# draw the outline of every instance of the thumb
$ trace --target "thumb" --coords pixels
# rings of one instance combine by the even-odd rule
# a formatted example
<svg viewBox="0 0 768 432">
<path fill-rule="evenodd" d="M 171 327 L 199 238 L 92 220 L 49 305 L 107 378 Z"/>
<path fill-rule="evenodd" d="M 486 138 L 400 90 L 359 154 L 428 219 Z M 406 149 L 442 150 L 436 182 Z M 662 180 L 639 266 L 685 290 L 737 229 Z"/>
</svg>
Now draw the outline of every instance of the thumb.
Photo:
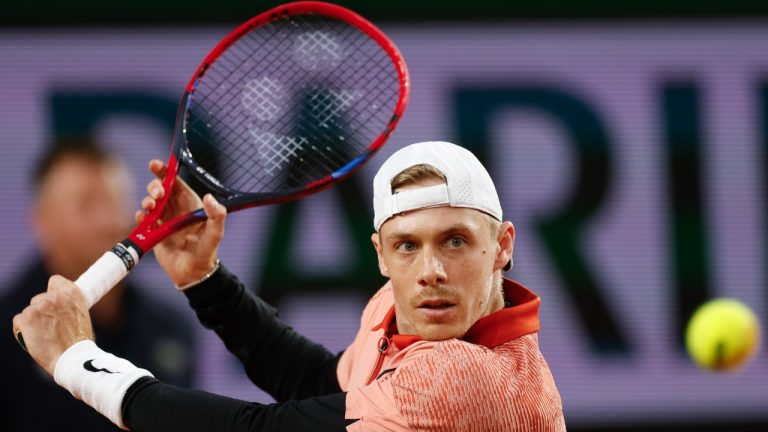
<svg viewBox="0 0 768 432">
<path fill-rule="evenodd" d="M 223 232 L 225 219 L 226 219 L 227 209 L 221 204 L 209 193 L 204 196 L 203 203 L 204 211 L 208 219 L 207 224 L 216 231 Z"/>
<path fill-rule="evenodd" d="M 64 284 L 67 279 L 60 275 L 54 275 L 49 278 L 48 283 L 48 290 L 50 291 L 58 289 Z"/>
<path fill-rule="evenodd" d="M 77 301 L 85 302 L 85 296 L 79 287 L 72 281 L 60 275 L 54 275 L 49 278 L 47 291 L 51 293 L 61 293 L 65 295 L 76 297 Z"/>
<path fill-rule="evenodd" d="M 69 286 L 69 285 L 73 284 L 71 281 L 60 275 L 52 275 L 49 279 L 47 288 L 48 292 L 53 292 L 66 290 Z"/>
</svg>

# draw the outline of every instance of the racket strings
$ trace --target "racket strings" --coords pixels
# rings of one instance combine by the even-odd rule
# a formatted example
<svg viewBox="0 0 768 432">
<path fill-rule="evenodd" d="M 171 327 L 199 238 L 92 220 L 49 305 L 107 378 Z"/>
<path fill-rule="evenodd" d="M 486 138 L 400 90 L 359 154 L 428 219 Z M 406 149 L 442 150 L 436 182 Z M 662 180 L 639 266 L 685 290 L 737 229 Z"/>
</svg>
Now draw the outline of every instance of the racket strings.
<svg viewBox="0 0 768 432">
<path fill-rule="evenodd" d="M 319 121 L 322 122 L 325 120 L 329 120 L 334 115 L 328 115 L 323 112 L 322 107 L 320 112 L 315 113 L 314 117 Z M 295 116 L 296 112 L 294 111 L 286 111 L 280 119 L 277 120 L 280 122 L 287 121 L 288 118 Z M 337 112 L 339 109 L 334 109 L 331 104 L 326 104 L 325 112 Z M 295 70 L 294 74 L 287 77 L 289 81 L 293 79 L 301 72 Z M 366 148 L 365 144 L 359 144 L 359 150 L 363 150 Z M 242 62 L 246 58 L 240 57 L 237 59 Z M 267 67 L 268 69 L 270 65 L 268 63 Z M 339 92 L 339 93 L 343 93 L 343 90 Z M 325 119 L 319 117 L 326 117 Z"/>
<path fill-rule="evenodd" d="M 355 148 L 358 153 L 352 153 L 344 154 L 343 157 L 335 157 L 342 155 L 338 155 L 329 148 L 327 153 L 322 152 L 318 152 L 318 155 L 327 162 L 329 166 L 336 168 L 340 167 L 356 157 L 367 148 L 365 143 L 359 142 L 355 145 L 354 138 L 349 141 Z M 375 131 L 371 128 L 366 126 L 371 120 L 371 116 L 363 118 L 358 118 L 357 121 L 361 123 L 355 127 L 362 129 L 368 132 L 368 136 L 374 136 L 382 131 Z M 330 141 L 338 138 L 325 133 L 321 130 L 316 130 L 315 135 Z M 391 113 L 384 113 L 382 124 L 390 119 Z M 320 113 L 315 113 L 315 117 L 326 117 L 321 107 Z M 298 127 L 300 132 L 304 128 L 300 123 Z M 344 147 L 337 149 L 339 153 L 343 152 Z M 381 89 L 382 85 L 380 81 L 377 89 Z M 329 106 L 325 111 L 330 111 L 332 110 Z M 345 137 L 337 137 L 343 140 Z M 323 122 L 323 118 L 318 119 Z M 382 62 L 381 58 L 377 61 Z M 312 133 L 309 130 L 307 134 Z M 384 66 L 388 66 L 385 62 Z M 388 59 L 382 59 L 385 61 Z"/>
<path fill-rule="evenodd" d="M 314 113 L 314 117 L 322 123 L 336 116 L 339 108 L 331 104 L 326 104 L 325 107 Z M 342 97 L 337 97 L 340 95 L 345 95 L 343 90 L 336 93 L 337 99 L 342 99 L 341 107 L 343 110 L 345 102 Z M 278 148 L 278 152 L 287 149 L 291 150 L 291 146 L 282 145 Z M 287 161 L 283 155 L 276 153 L 274 157 Z M 236 59 L 241 63 L 246 59 L 241 56 Z M 284 115 L 287 116 L 294 113 L 288 112 Z M 365 124 L 370 119 L 365 119 L 363 124 Z M 365 149 L 365 146 L 361 144 L 361 149 Z M 338 165 L 337 161 L 333 161 L 334 165 Z M 235 69 L 228 71 L 231 76 L 231 72 Z M 295 140 L 291 140 L 288 142 L 295 142 Z M 316 100 L 316 97 L 312 98 Z M 270 158 L 268 162 L 272 159 Z M 271 81 L 269 81 L 270 85 Z"/>
<path fill-rule="evenodd" d="M 282 20 L 258 27 L 237 41 L 211 65 L 193 93 L 193 106 L 187 127 L 189 145 L 195 161 L 213 174 L 230 189 L 248 193 L 277 192 L 282 189 L 299 187 L 328 175 L 365 153 L 370 144 L 385 130 L 392 116 L 399 92 L 399 78 L 389 55 L 365 33 L 346 23 L 328 18 L 309 16 Z"/>
</svg>

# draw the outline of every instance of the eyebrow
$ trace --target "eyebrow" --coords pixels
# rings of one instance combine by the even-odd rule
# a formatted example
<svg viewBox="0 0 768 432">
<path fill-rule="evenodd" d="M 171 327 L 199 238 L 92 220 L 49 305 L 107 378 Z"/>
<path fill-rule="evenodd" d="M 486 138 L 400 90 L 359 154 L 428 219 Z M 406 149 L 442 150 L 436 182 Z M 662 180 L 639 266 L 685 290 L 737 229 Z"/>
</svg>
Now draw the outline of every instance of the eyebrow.
<svg viewBox="0 0 768 432">
<path fill-rule="evenodd" d="M 472 228 L 468 224 L 462 223 L 458 223 L 449 227 L 442 231 L 437 235 L 442 236 L 448 236 L 455 233 L 459 232 L 463 232 L 472 231 Z M 404 231 L 396 231 L 386 236 L 386 239 L 393 241 L 408 239 L 413 237 L 412 233 Z"/>
</svg>

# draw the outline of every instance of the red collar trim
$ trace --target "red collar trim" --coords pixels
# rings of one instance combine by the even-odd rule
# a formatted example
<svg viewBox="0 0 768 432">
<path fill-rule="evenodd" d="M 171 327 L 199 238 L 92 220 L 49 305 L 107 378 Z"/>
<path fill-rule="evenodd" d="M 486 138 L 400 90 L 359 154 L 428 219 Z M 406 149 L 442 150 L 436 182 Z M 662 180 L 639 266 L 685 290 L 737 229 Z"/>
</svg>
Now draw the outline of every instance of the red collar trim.
<svg viewBox="0 0 768 432">
<path fill-rule="evenodd" d="M 381 323 L 377 325 L 370 330 L 374 331 L 379 330 L 383 330 L 388 331 L 392 326 L 396 327 L 395 314 L 395 308 L 394 303 L 390 309 L 385 316 Z"/>
<path fill-rule="evenodd" d="M 540 298 L 521 284 L 506 278 L 502 281 L 505 297 L 512 305 L 480 319 L 469 329 L 462 339 L 468 342 L 492 348 L 519 337 L 536 332 L 540 329 L 539 313 Z M 394 304 L 380 323 L 371 329 L 372 331 L 383 330 L 391 335 L 393 344 L 401 350 L 422 339 L 416 335 L 403 335 L 397 334 Z"/>
</svg>

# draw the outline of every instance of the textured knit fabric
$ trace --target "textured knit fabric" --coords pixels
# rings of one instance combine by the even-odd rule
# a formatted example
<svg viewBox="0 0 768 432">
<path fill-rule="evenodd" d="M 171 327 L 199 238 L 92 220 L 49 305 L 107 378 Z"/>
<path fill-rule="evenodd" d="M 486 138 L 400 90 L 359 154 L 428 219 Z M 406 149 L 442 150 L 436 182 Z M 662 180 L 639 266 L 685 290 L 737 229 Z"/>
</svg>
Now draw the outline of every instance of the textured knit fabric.
<svg viewBox="0 0 768 432">
<path fill-rule="evenodd" d="M 561 400 L 548 367 L 538 348 L 538 297 L 516 282 L 504 280 L 505 296 L 514 304 L 478 321 L 462 340 L 453 339 L 435 342 L 421 340 L 417 337 L 395 334 L 392 287 L 388 283 L 371 299 L 362 317 L 360 330 L 355 340 L 341 358 L 337 370 L 340 386 L 348 392 L 346 402 L 346 419 L 360 419 L 348 427 L 349 431 L 399 430 L 458 431 L 565 431 Z"/>
</svg>

